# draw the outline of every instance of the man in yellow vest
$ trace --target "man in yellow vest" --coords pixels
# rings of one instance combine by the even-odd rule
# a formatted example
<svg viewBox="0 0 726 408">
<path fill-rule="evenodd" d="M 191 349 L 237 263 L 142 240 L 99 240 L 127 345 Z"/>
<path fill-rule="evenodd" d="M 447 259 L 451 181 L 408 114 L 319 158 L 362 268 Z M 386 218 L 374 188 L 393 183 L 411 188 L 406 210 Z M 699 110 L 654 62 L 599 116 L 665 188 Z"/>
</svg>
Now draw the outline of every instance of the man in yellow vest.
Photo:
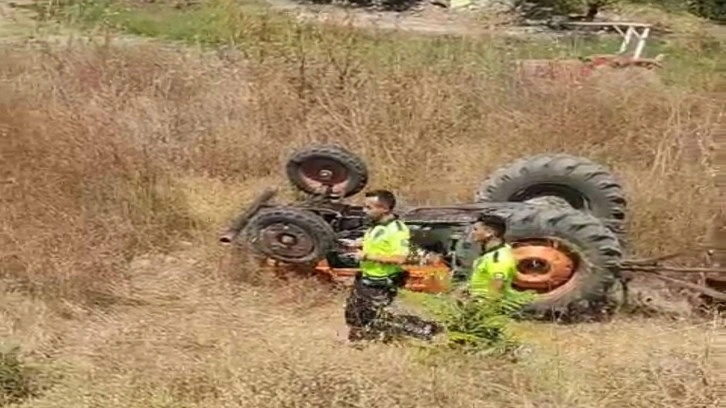
<svg viewBox="0 0 726 408">
<path fill-rule="evenodd" d="M 495 300 L 513 293 L 512 284 L 516 276 L 517 270 L 516 260 L 513 255 L 512 248 L 504 239 L 507 230 L 505 219 L 499 216 L 483 214 L 477 220 L 473 226 L 472 237 L 475 242 L 482 246 L 483 254 L 473 262 L 473 268 L 469 283 L 469 294 L 476 299 L 486 299 Z"/>
<path fill-rule="evenodd" d="M 377 190 L 366 193 L 364 210 L 372 225 L 365 233 L 363 238 L 355 244 L 361 247 L 355 254 L 360 263 L 360 272 L 356 277 L 354 285 L 346 304 L 345 313 L 346 323 L 349 327 L 348 340 L 354 342 L 358 340 L 374 338 L 391 329 L 425 338 L 433 335 L 437 328 L 432 324 L 412 316 L 388 316 L 388 320 L 380 318 L 384 308 L 393 302 L 398 292 L 398 288 L 403 287 L 407 278 L 407 273 L 401 266 L 407 261 L 410 251 L 409 246 L 410 232 L 408 227 L 393 214 L 396 203 L 395 196 L 388 190 Z"/>
</svg>

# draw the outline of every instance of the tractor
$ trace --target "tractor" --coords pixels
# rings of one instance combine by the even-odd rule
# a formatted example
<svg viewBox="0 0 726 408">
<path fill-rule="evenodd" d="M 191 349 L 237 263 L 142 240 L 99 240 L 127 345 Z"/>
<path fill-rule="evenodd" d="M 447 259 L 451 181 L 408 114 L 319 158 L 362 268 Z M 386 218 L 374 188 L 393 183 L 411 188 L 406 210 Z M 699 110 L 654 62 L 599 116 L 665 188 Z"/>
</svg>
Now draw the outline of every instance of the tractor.
<svg viewBox="0 0 726 408">
<path fill-rule="evenodd" d="M 627 203 L 621 185 L 606 167 L 584 158 L 565 154 L 545 154 L 521 159 L 494 172 L 482 182 L 471 203 L 443 206 L 396 208 L 396 215 L 411 229 L 411 256 L 405 267 L 410 277 L 404 286 L 413 292 L 445 293 L 466 282 L 474 260 L 482 251 L 469 238 L 469 228 L 480 213 L 501 215 L 508 220 L 507 240 L 512 244 L 518 263 L 518 272 L 514 285 L 516 290 L 535 292 L 535 300 L 525 308 L 533 315 L 542 316 L 608 315 L 612 309 L 615 290 L 623 280 L 619 267 L 625 245 L 625 219 Z M 350 283 L 357 272 L 358 264 L 343 241 L 361 237 L 368 226 L 362 206 L 351 203 L 350 198 L 363 190 L 369 179 L 369 170 L 361 158 L 341 146 L 326 144 L 302 148 L 294 152 L 287 162 L 285 171 L 292 185 L 305 195 L 304 199 L 286 205 L 272 202 L 277 190 L 267 189 L 238 216 L 220 238 L 223 243 L 241 242 L 278 268 L 306 268 L 337 282 Z"/>
</svg>

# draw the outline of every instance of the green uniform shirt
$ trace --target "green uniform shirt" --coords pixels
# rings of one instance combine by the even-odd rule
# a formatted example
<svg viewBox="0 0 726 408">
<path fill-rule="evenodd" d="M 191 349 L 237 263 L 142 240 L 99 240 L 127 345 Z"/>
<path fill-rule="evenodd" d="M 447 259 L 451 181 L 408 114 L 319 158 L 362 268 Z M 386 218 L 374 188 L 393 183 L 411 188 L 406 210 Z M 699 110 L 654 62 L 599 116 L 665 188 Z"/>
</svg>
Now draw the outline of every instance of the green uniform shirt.
<svg viewBox="0 0 726 408">
<path fill-rule="evenodd" d="M 395 219 L 384 223 L 375 225 L 364 234 L 362 246 L 363 253 L 367 256 L 375 255 L 392 256 L 408 256 L 409 252 L 409 246 L 410 232 L 407 226 L 401 221 Z M 360 265 L 363 276 L 371 278 L 386 278 L 400 271 L 401 269 L 400 265 L 388 264 L 366 260 L 362 260 Z"/>
<path fill-rule="evenodd" d="M 471 294 L 476 297 L 486 297 L 490 292 L 492 281 L 495 279 L 503 279 L 503 294 L 506 295 L 512 293 L 512 283 L 516 276 L 517 271 L 516 262 L 510 245 L 505 244 L 487 251 L 474 262 L 470 282 L 469 289 Z"/>
</svg>

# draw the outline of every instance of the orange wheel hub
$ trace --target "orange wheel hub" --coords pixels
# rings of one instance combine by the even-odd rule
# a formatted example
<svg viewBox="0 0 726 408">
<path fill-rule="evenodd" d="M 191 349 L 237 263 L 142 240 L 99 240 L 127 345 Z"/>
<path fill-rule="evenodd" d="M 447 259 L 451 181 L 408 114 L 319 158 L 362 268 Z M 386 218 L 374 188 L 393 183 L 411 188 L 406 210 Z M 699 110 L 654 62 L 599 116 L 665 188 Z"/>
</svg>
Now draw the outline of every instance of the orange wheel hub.
<svg viewBox="0 0 726 408">
<path fill-rule="evenodd" d="M 537 240 L 539 241 L 515 243 L 513 252 L 516 260 L 518 272 L 514 284 L 516 288 L 524 290 L 531 290 L 541 293 L 546 293 L 568 282 L 574 274 L 577 268 L 577 257 L 560 243 L 553 240 Z"/>
</svg>

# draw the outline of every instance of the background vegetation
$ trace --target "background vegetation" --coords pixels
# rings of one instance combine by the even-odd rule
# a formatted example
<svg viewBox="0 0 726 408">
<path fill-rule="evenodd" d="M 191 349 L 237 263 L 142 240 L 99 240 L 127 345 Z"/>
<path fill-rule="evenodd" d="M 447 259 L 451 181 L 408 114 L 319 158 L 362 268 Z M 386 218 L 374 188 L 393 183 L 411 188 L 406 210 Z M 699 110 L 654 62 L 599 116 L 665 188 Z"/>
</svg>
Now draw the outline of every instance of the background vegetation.
<svg viewBox="0 0 726 408">
<path fill-rule="evenodd" d="M 553 7 L 559 11 L 572 12 L 580 12 L 594 6 L 602 8 L 620 5 L 642 5 L 659 8 L 672 13 L 687 12 L 705 18 L 717 21 L 724 21 L 726 18 L 726 4 L 721 0 L 526 0 L 532 3 Z"/>
<path fill-rule="evenodd" d="M 45 9 L 45 18 L 60 17 L 75 29 L 105 35 L 31 45 L 15 43 L 0 48 L 0 269 L 2 288 L 0 323 L 4 342 L 23 344 L 23 360 L 9 360 L 11 368 L 28 362 L 57 373 L 39 395 L 23 393 L 25 407 L 259 407 L 263 406 L 492 407 L 716 407 L 716 371 L 712 352 L 718 321 L 619 320 L 611 324 L 572 327 L 520 324 L 515 330 L 534 347 L 532 357 L 516 362 L 442 352 L 421 354 L 416 348 L 347 350 L 334 339 L 343 322 L 339 294 L 301 279 L 281 284 L 215 245 L 217 231 L 261 186 L 284 182 L 280 168 L 290 150 L 313 141 L 339 141 L 364 156 L 373 170 L 371 185 L 393 188 L 408 202 L 437 203 L 471 200 L 476 186 L 492 170 L 517 157 L 545 151 L 562 151 L 586 156 L 607 164 L 624 180 L 632 205 L 630 224 L 637 254 L 657 254 L 705 239 L 714 215 L 710 160 L 713 130 L 723 109 L 712 93 L 719 88 L 719 53 L 712 40 L 664 40 L 674 56 L 658 81 L 641 81 L 635 71 L 602 75 L 583 87 L 524 83 L 514 74 L 513 61 L 520 57 L 565 55 L 605 46 L 596 44 L 512 41 L 495 36 L 480 39 L 418 38 L 402 33 L 362 32 L 343 26 L 305 24 L 260 6 L 217 0 L 193 7 L 172 8 L 165 2 L 78 3 Z M 13 374 L 24 385 L 28 374 Z"/>
</svg>

